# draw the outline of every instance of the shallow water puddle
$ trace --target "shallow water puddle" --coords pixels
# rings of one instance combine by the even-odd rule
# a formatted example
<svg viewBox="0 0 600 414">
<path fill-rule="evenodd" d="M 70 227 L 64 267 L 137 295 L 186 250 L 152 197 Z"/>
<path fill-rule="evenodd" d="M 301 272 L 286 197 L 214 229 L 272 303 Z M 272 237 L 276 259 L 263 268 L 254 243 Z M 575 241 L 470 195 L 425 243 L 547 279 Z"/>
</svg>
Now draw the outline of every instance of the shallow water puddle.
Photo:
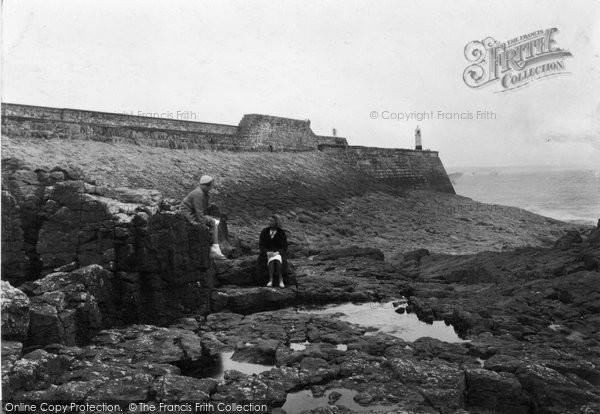
<svg viewBox="0 0 600 414">
<path fill-rule="evenodd" d="M 290 343 L 289 348 L 295 351 L 302 351 L 306 349 L 307 345 L 311 345 L 309 341 L 307 341 L 303 343 Z M 348 348 L 346 344 L 337 344 L 335 349 L 342 351 L 347 351 Z"/>
<path fill-rule="evenodd" d="M 289 348 L 295 351 L 301 351 L 306 349 L 306 346 L 310 344 L 311 343 L 307 341 L 303 343 L 290 343 Z"/>
<path fill-rule="evenodd" d="M 359 393 L 353 390 L 342 388 L 328 390 L 323 397 L 314 397 L 310 390 L 305 390 L 287 394 L 286 401 L 282 407 L 282 409 L 291 414 L 314 409 L 333 405 L 338 406 L 343 406 L 354 412 L 386 412 L 393 411 L 397 407 L 378 405 L 362 406 L 355 402 L 354 397 Z M 330 398 L 334 392 L 342 395 L 335 401 L 331 401 L 334 404 L 330 404 Z"/>
<path fill-rule="evenodd" d="M 234 351 L 218 353 L 213 356 L 206 355 L 200 359 L 192 361 L 178 361 L 170 363 L 180 368 L 182 375 L 198 378 L 205 378 L 210 377 L 219 380 L 223 380 L 225 372 L 229 370 L 235 370 L 247 375 L 259 374 L 268 371 L 276 367 L 274 364 L 261 364 L 236 361 L 232 359 Z M 295 351 L 301 351 L 306 349 L 310 342 L 306 341 L 303 343 L 290 343 L 289 348 Z M 347 345 L 343 344 L 337 344 L 336 349 L 343 351 L 347 351 Z"/>
<path fill-rule="evenodd" d="M 198 378 L 205 378 L 210 377 L 219 380 L 224 380 L 225 371 L 231 370 L 235 370 L 247 375 L 252 375 L 271 370 L 276 365 L 266 365 L 244 362 L 235 361 L 231 359 L 233 352 L 222 352 L 210 358 L 204 358 L 194 361 L 178 361 L 172 364 L 180 368 L 182 375 Z"/>
<path fill-rule="evenodd" d="M 386 333 L 408 341 L 413 341 L 421 337 L 429 337 L 448 342 L 469 342 L 459 337 L 452 326 L 447 325 L 442 321 L 435 321 L 431 324 L 420 321 L 415 313 L 396 313 L 396 309 L 405 307 L 405 301 L 392 301 L 387 303 L 371 302 L 359 304 L 348 303 L 323 307 L 308 307 L 300 308 L 299 311 L 320 315 L 329 315 L 340 313 L 339 319 L 368 328 L 375 328 L 374 332 L 367 332 L 366 335 L 372 335 L 378 332 Z"/>
<path fill-rule="evenodd" d="M 253 363 L 235 361 L 231 359 L 233 352 L 225 352 L 221 354 L 222 366 L 222 371 L 219 375 L 213 378 L 222 379 L 225 371 L 230 370 L 235 370 L 243 373 L 248 375 L 259 374 L 263 372 L 268 371 L 275 367 L 275 365 L 265 365 Z"/>
</svg>

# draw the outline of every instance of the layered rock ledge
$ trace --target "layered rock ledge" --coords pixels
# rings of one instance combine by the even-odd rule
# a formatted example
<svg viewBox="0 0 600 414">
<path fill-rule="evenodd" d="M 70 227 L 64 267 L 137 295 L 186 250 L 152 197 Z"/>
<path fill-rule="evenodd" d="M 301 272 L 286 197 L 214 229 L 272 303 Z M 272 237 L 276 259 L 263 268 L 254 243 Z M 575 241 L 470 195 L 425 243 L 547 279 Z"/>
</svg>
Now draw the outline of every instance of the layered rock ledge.
<svg viewBox="0 0 600 414">
<path fill-rule="evenodd" d="M 274 411 L 302 412 L 302 400 L 322 405 L 308 412 L 347 412 L 389 410 L 414 413 L 587 413 L 600 412 L 600 230 L 587 228 L 564 234 L 569 225 L 518 210 L 499 206 L 488 208 L 462 197 L 416 192 L 409 194 L 343 188 L 329 196 L 322 186 L 314 201 L 298 205 L 276 185 L 279 202 L 254 212 L 257 196 L 244 184 L 224 186 L 219 200 L 234 200 L 236 188 L 245 188 L 231 212 L 247 207 L 248 213 L 223 222 L 222 235 L 230 261 L 217 263 L 210 261 L 207 229 L 189 223 L 177 211 L 177 203 L 156 191 L 103 185 L 75 167 L 33 168 L 15 159 L 3 164 L 2 390 L 5 400 L 177 402 L 263 401 Z M 375 319 L 384 303 L 406 297 L 406 311 L 417 315 L 423 323 L 444 320 L 464 339 L 454 344 L 425 336 L 412 341 L 343 321 L 341 314 L 322 315 L 296 311 L 295 306 L 370 301 Z M 264 216 L 273 211 L 283 212 L 289 234 L 293 277 L 285 289 L 265 287 L 254 272 L 256 237 Z M 226 368 L 234 363 L 254 364 L 255 372 Z"/>
</svg>

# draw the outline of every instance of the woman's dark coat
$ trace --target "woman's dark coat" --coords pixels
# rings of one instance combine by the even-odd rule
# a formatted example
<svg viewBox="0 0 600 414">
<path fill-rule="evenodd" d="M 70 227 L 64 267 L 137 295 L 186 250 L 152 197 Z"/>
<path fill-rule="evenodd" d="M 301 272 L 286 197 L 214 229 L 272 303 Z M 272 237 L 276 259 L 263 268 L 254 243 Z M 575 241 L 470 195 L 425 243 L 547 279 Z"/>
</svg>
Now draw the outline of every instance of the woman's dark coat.
<svg viewBox="0 0 600 414">
<path fill-rule="evenodd" d="M 282 258 L 282 274 L 285 275 L 289 273 L 289 269 L 287 257 L 287 251 L 288 247 L 287 242 L 287 237 L 285 231 L 280 228 L 276 228 L 277 232 L 273 238 L 270 237 L 270 227 L 266 227 L 261 232 L 259 238 L 259 245 L 260 253 L 257 262 L 257 275 L 262 283 L 262 279 L 268 280 L 268 273 L 267 264 L 268 262 L 267 251 L 278 251 Z"/>
</svg>

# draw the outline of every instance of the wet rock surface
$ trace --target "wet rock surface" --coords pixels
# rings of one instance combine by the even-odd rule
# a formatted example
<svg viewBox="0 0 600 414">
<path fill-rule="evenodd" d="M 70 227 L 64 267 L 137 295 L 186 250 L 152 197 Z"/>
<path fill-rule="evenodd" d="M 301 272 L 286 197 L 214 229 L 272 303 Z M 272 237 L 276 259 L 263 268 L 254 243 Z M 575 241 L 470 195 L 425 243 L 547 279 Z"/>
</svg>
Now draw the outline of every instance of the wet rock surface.
<svg viewBox="0 0 600 414">
<path fill-rule="evenodd" d="M 363 408 L 383 406 L 410 412 L 579 412 L 579 407 L 600 402 L 598 356 L 592 342 L 571 341 L 562 334 L 549 329 L 544 340 L 522 340 L 507 334 L 480 333 L 464 343 L 448 343 L 430 338 L 409 342 L 384 334 L 364 335 L 367 330 L 326 315 L 315 315 L 288 309 L 245 314 L 214 312 L 205 317 L 183 319 L 170 327 L 139 325 L 100 331 L 87 346 L 50 345 L 19 358 L 19 351 L 7 352 L 7 367 L 4 388 L 11 398 L 77 398 L 88 401 L 110 395 L 128 400 L 173 401 L 189 398 L 201 401 L 263 401 L 273 407 L 284 406 L 288 395 L 301 390 L 323 391 L 340 389 L 352 396 L 354 403 Z M 225 351 L 233 351 L 232 359 L 256 364 L 271 365 L 271 369 L 258 374 L 227 370 L 221 380 L 214 379 L 218 370 L 189 369 L 195 365 L 205 368 L 218 363 L 219 358 Z M 328 394 L 332 403 L 346 400 L 335 394 Z M 290 343 L 306 343 L 302 349 L 294 350 Z M 346 350 L 338 349 L 338 344 L 346 344 Z"/>
<path fill-rule="evenodd" d="M 294 407 L 293 400 L 313 406 L 315 411 L 355 412 L 380 407 L 414 413 L 458 412 L 541 413 L 568 412 L 577 413 L 592 409 L 600 403 L 600 340 L 597 329 L 598 271 L 584 270 L 538 278 L 535 272 L 528 281 L 503 275 L 495 283 L 475 282 L 469 278 L 451 282 L 404 273 L 370 252 L 320 259 L 316 257 L 295 260 L 300 290 L 243 286 L 214 288 L 214 297 L 226 296 L 222 311 L 180 319 L 169 327 L 137 325 L 101 330 L 85 345 L 47 345 L 21 356 L 22 345 L 5 342 L 3 390 L 9 398 L 58 398 L 91 401 L 110 396 L 139 401 L 177 401 L 189 398 L 203 402 L 260 401 L 272 407 Z M 425 336 L 412 342 L 345 322 L 335 316 L 296 311 L 293 305 L 360 301 L 385 301 L 407 296 L 407 310 L 427 319 L 448 320 L 470 341 L 452 344 Z M 65 271 L 28 285 L 32 299 L 53 292 L 70 292 L 75 279 L 96 297 L 104 297 L 94 278 L 77 278 Z M 595 256 L 595 233 L 590 233 L 573 246 L 568 259 Z M 265 367 L 256 371 L 223 371 L 223 358 L 230 356 L 231 360 Z M 536 250 L 535 257 L 555 257 L 552 248 Z M 433 266 L 433 261 L 422 256 L 416 266 Z M 284 299 L 269 304 L 268 291 Z M 453 272 L 456 258 L 449 257 L 448 271 Z M 441 263 L 446 256 L 433 257 Z"/>
<path fill-rule="evenodd" d="M 27 285 L 42 277 L 49 277 L 43 286 L 32 287 L 26 294 L 36 296 L 32 300 L 33 330 L 39 337 L 32 340 L 33 345 L 54 342 L 74 344 L 73 336 L 81 333 L 75 320 L 80 319 L 82 311 L 88 313 L 88 321 L 79 325 L 87 324 L 93 329 L 118 323 L 131 323 L 150 320 L 156 323 L 166 323 L 189 312 L 208 313 L 210 305 L 210 290 L 214 282 L 215 267 L 208 254 L 209 236 L 207 228 L 190 222 L 177 212 L 177 206 L 164 199 L 160 192 L 153 190 L 105 187 L 75 178 L 77 174 L 56 168 L 49 173 L 42 169 L 35 170 L 15 160 L 8 163 L 3 174 L 3 188 L 7 188 L 8 211 L 3 211 L 3 225 L 12 238 L 10 243 L 3 243 L 9 261 L 3 263 L 3 277 L 14 283 Z M 104 304 L 112 293 L 92 291 L 74 281 L 79 277 L 74 273 L 67 277 L 73 283 L 55 283 L 60 277 L 55 273 L 66 274 L 89 266 L 103 267 L 105 274 L 99 279 L 106 279 L 106 288 L 115 294 L 113 310 L 104 307 L 102 317 L 93 309 Z M 226 218 L 222 218 L 223 241 L 227 243 Z M 22 235 L 12 228 L 21 225 Z M 230 254 L 237 248 L 228 243 Z"/>
<path fill-rule="evenodd" d="M 30 321 L 30 309 L 31 303 L 28 297 L 20 290 L 12 286 L 8 281 L 1 280 L 1 329 L 3 338 L 23 340 L 27 337 Z"/>
<path fill-rule="evenodd" d="M 208 234 L 177 214 L 177 203 L 152 190 L 127 189 L 84 180 L 82 171 L 63 167 L 34 169 L 14 159 L 3 166 L 3 278 L 2 289 L 2 389 L 5 400 L 144 401 L 261 401 L 289 412 L 301 412 L 303 402 L 310 412 L 349 412 L 393 410 L 412 413 L 592 413 L 600 407 L 600 230 L 580 229 L 564 234 L 567 225 L 512 208 L 481 209 L 479 204 L 462 197 L 414 192 L 410 195 L 343 190 L 334 194 L 353 197 L 333 200 L 322 185 L 315 198 L 298 205 L 291 194 L 277 193 L 274 205 L 284 210 L 296 282 L 283 289 L 262 287 L 253 268 L 257 254 L 256 237 L 270 208 L 251 213 L 257 199 L 246 187 L 237 199 L 232 189 L 245 187 L 232 178 L 217 199 L 232 202 L 238 215 L 225 223 L 233 234 L 226 253 L 234 260 L 215 264 L 208 256 Z M 423 322 L 446 321 L 467 341 L 451 343 L 426 336 L 412 341 L 343 321 L 341 315 L 297 312 L 295 306 L 336 304 L 374 302 L 373 317 L 384 310 L 400 317 L 415 313 Z M 376 308 L 404 297 L 407 305 L 388 309 Z"/>
<path fill-rule="evenodd" d="M 18 283 L 26 277 L 30 267 L 30 260 L 25 253 L 25 244 L 23 228 L 23 223 L 21 217 L 21 210 L 16 199 L 7 191 L 2 191 L 1 196 L 2 218 L 2 234 L 1 238 L 2 244 L 2 261 L 1 265 L 2 273 L 6 279 L 13 278 L 13 283 Z"/>
</svg>

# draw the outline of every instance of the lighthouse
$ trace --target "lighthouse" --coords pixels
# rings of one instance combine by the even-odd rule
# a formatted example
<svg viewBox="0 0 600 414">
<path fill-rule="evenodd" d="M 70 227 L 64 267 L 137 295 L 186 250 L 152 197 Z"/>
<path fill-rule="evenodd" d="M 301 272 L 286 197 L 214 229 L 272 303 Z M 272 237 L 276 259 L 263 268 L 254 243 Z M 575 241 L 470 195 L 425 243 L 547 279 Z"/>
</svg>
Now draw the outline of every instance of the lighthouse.
<svg viewBox="0 0 600 414">
<path fill-rule="evenodd" d="M 422 144 L 421 131 L 419 127 L 418 125 L 415 131 L 415 150 L 422 150 Z"/>
</svg>

